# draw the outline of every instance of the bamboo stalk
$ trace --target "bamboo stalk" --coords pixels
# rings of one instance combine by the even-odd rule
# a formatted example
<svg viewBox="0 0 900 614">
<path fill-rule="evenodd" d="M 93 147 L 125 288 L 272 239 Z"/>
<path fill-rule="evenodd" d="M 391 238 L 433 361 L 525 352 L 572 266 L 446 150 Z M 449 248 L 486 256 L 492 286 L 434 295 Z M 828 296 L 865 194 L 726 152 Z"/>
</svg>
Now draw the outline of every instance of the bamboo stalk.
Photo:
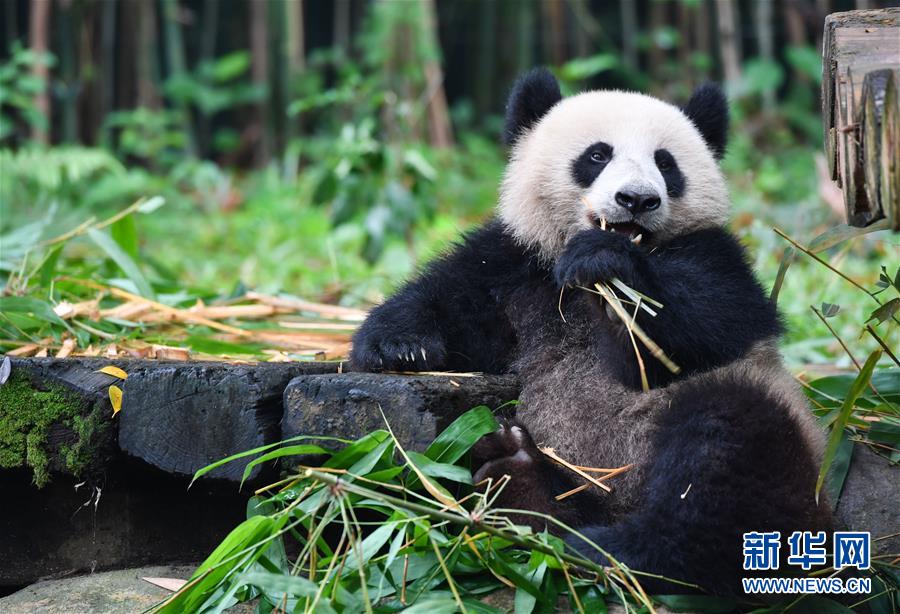
<svg viewBox="0 0 900 614">
<path fill-rule="evenodd" d="M 665 353 L 641 328 L 636 322 L 632 322 L 632 330 L 642 342 L 650 351 L 652 355 L 664 365 L 668 370 L 674 374 L 678 374 L 681 370 L 679 366 L 669 359 Z M 607 300 L 615 312 L 623 322 L 627 323 L 630 319 L 628 314 L 621 305 L 619 298 L 615 295 L 609 287 L 602 284 L 598 283 L 594 286 L 600 294 Z"/>
</svg>

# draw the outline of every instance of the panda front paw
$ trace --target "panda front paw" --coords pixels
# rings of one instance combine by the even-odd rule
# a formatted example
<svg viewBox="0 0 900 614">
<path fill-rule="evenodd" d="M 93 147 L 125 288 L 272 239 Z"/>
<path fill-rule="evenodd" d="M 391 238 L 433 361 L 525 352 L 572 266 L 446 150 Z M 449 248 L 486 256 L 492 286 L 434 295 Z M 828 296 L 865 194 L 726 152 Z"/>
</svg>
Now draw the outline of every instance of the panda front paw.
<svg viewBox="0 0 900 614">
<path fill-rule="evenodd" d="M 351 361 L 354 367 L 366 371 L 427 371 L 440 370 L 445 365 L 446 349 L 443 340 L 435 334 L 423 335 L 404 333 L 382 336 L 361 330 L 354 339 L 353 347 L 351 351 Z"/>
<path fill-rule="evenodd" d="M 563 253 L 557 261 L 554 270 L 555 279 L 560 287 L 575 285 L 591 287 L 598 282 L 607 282 L 616 277 L 632 287 L 638 284 L 644 258 L 644 252 L 623 234 L 593 229 L 580 232 L 569 241 Z"/>
</svg>

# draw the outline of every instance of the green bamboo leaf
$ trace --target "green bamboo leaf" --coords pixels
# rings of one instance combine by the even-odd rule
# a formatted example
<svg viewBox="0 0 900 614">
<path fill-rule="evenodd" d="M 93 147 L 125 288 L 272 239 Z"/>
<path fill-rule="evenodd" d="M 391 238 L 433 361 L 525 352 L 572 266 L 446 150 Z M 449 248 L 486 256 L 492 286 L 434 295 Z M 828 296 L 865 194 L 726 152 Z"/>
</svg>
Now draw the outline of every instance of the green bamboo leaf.
<svg viewBox="0 0 900 614">
<path fill-rule="evenodd" d="M 0 313 L 9 314 L 23 314 L 34 319 L 69 329 L 69 325 L 56 314 L 49 302 L 32 297 L 7 296 L 5 297 L 0 297 Z"/>
<path fill-rule="evenodd" d="M 127 215 L 114 223 L 110 228 L 110 233 L 112 238 L 122 249 L 126 253 L 134 260 L 138 259 L 138 244 L 137 227 L 135 219 L 133 215 Z"/>
<path fill-rule="evenodd" d="M 317 445 L 309 444 L 302 444 L 304 445 L 287 446 L 262 455 L 248 463 L 243 472 L 240 484 L 241 488 L 255 466 L 260 464 L 283 457 L 296 456 L 330 455 L 331 452 Z"/>
<path fill-rule="evenodd" d="M 165 199 L 160 196 L 154 196 L 144 201 L 138 206 L 137 211 L 144 214 L 148 214 L 163 206 L 165 203 Z"/>
<path fill-rule="evenodd" d="M 432 597 L 427 597 L 418 599 L 415 604 L 401 611 L 405 614 L 454 614 L 459 611 L 458 605 L 452 596 L 448 597 Z"/>
<path fill-rule="evenodd" d="M 363 540 L 360 546 L 360 555 L 363 565 L 368 564 L 372 557 L 376 555 L 387 542 L 397 528 L 397 522 L 389 522 L 380 526 Z M 348 567 L 345 572 L 356 571 Z"/>
<path fill-rule="evenodd" d="M 472 477 L 470 471 L 462 467 L 447 463 L 441 463 L 435 462 L 426 456 L 422 454 L 412 451 L 408 451 L 407 453 L 411 459 L 419 468 L 424 474 L 430 477 L 445 479 L 460 483 L 468 484 L 472 484 Z"/>
<path fill-rule="evenodd" d="M 313 436 L 296 436 L 283 441 L 265 445 L 238 453 L 219 460 L 198 470 L 192 478 L 191 485 L 199 478 L 213 470 L 232 461 L 261 453 L 284 445 L 291 442 L 313 439 L 331 441 L 342 443 L 347 443 L 347 440 L 334 437 Z"/>
<path fill-rule="evenodd" d="M 863 228 L 855 227 L 844 224 L 832 228 L 810 241 L 806 248 L 812 252 L 817 253 L 834 246 L 846 240 L 888 228 L 890 222 L 885 219 Z M 787 247 L 784 252 L 771 293 L 771 300 L 776 303 L 788 269 L 799 254 L 793 247 Z"/>
<path fill-rule="evenodd" d="M 162 614 L 172 614 L 199 611 L 200 607 L 216 590 L 225 578 L 240 566 L 247 567 L 263 554 L 268 544 L 265 540 L 281 529 L 289 517 L 285 515 L 276 519 L 266 516 L 254 516 L 246 520 L 236 527 L 195 571 L 188 583 L 165 602 L 158 612 Z M 245 555 L 239 556 L 244 549 L 248 551 Z"/>
<path fill-rule="evenodd" d="M 263 345 L 250 343 L 242 344 L 227 342 L 207 337 L 197 335 L 187 336 L 183 343 L 188 346 L 195 352 L 216 355 L 263 355 L 262 349 Z"/>
<path fill-rule="evenodd" d="M 64 242 L 52 248 L 45 258 L 41 265 L 39 279 L 41 287 L 48 288 L 54 276 L 60 255 L 64 246 Z"/>
<path fill-rule="evenodd" d="M 113 240 L 111 236 L 92 227 L 88 232 L 89 237 L 106 253 L 135 285 L 140 295 L 155 301 L 156 297 L 154 291 L 133 259 Z"/>
<path fill-rule="evenodd" d="M 841 494 L 849 469 L 850 464 L 855 447 L 854 443 L 847 435 L 845 430 L 828 474 L 827 483 L 828 492 L 832 506 L 836 506 Z"/>
<path fill-rule="evenodd" d="M 390 437 L 386 431 L 382 430 L 376 430 L 356 441 L 351 443 L 333 455 L 323 466 L 336 469 L 348 469 L 359 460 Z"/>
<path fill-rule="evenodd" d="M 515 613 L 531 614 L 537 604 L 537 598 L 532 592 L 525 590 L 523 586 L 518 586 L 515 595 Z M 540 587 L 543 581 L 547 568 L 546 562 L 542 562 L 536 569 L 532 570 L 526 579 L 533 587 Z M 549 596 L 540 591 L 540 594 L 545 600 L 550 601 Z"/>
<path fill-rule="evenodd" d="M 465 412 L 444 429 L 425 451 L 424 455 L 434 461 L 442 463 L 454 463 L 462 457 L 481 437 L 497 430 L 499 426 L 489 407 L 479 406 Z"/>
<path fill-rule="evenodd" d="M 254 586 L 270 593 L 284 593 L 304 597 L 314 597 L 318 590 L 318 586 L 308 579 L 301 576 L 257 571 L 241 574 L 237 582 Z M 334 611 L 329 609 L 326 603 L 319 602 L 323 609 L 316 611 Z"/>
<path fill-rule="evenodd" d="M 826 476 L 841 444 L 841 440 L 844 436 L 844 429 L 853 410 L 856 400 L 869 383 L 874 369 L 882 353 L 880 349 L 875 351 L 869 356 L 852 385 L 847 396 L 843 402 L 840 413 L 832 428 L 825 451 L 816 485 L 815 494 L 817 501 Z"/>
</svg>

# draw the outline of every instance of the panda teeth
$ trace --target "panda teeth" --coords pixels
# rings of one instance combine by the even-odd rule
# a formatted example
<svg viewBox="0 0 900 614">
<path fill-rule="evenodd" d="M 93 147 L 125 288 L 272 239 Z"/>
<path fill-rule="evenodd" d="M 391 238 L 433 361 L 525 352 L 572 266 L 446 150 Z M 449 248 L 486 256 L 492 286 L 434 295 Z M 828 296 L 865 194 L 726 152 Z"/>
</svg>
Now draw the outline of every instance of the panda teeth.
<svg viewBox="0 0 900 614">
<path fill-rule="evenodd" d="M 641 241 L 642 237 L 642 234 L 637 234 L 636 236 L 632 236 L 631 241 L 633 243 L 637 245 L 639 245 Z"/>
</svg>

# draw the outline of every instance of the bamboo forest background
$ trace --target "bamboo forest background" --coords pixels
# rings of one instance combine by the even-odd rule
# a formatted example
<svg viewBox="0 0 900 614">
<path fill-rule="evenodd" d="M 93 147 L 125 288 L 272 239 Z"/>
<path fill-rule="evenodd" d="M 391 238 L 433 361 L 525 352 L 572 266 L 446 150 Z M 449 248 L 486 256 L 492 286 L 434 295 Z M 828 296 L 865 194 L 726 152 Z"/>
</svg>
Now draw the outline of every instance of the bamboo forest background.
<svg viewBox="0 0 900 614">
<path fill-rule="evenodd" d="M 735 117 L 725 166 L 735 200 L 734 228 L 753 252 L 761 278 L 770 287 L 787 244 L 772 231 L 773 225 L 804 241 L 841 221 L 840 194 L 822 171 L 820 101 L 822 24 L 827 12 L 889 5 L 855 0 L 3 0 L 0 33 L 0 275 L 6 278 L 3 294 L 56 296 L 41 284 L 53 275 L 28 275 L 31 266 L 45 265 L 48 240 L 74 228 L 73 241 L 53 257 L 54 274 L 95 278 L 132 280 L 134 271 L 81 236 L 86 220 L 107 218 L 141 198 L 163 197 L 165 207 L 144 207 L 129 230 L 112 233 L 159 299 L 175 305 L 240 295 L 248 288 L 364 308 L 381 299 L 415 269 L 491 213 L 505 159 L 499 137 L 505 98 L 515 75 L 537 64 L 553 68 L 568 94 L 586 88 L 629 88 L 683 103 L 695 85 L 710 79 L 725 83 Z M 784 350 L 793 364 L 851 363 L 833 336 L 808 307 L 828 302 L 831 328 L 855 339 L 868 311 L 841 279 L 815 264 L 797 262 L 780 295 L 790 328 Z M 842 245 L 828 257 L 862 284 L 878 284 L 882 264 L 896 257 L 895 241 L 881 233 Z"/>
</svg>

